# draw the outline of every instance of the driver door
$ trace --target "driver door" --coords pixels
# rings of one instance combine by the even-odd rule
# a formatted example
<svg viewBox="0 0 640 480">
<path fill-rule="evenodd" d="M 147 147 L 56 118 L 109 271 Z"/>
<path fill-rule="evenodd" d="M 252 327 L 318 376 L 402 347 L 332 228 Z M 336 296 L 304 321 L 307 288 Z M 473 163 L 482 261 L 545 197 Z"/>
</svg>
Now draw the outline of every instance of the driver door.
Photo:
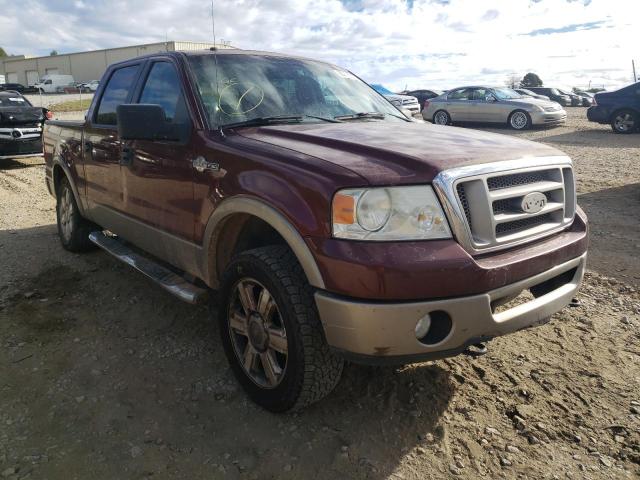
<svg viewBox="0 0 640 480">
<path fill-rule="evenodd" d="M 123 164 L 122 169 L 124 206 L 126 211 L 140 232 L 150 227 L 189 241 L 193 240 L 195 208 L 193 201 L 193 181 L 194 173 L 192 162 L 194 157 L 189 141 L 183 144 L 175 141 L 128 140 L 123 142 Z M 171 123 L 183 124 L 191 121 L 184 97 L 182 84 L 175 64 L 169 59 L 159 59 L 148 62 L 142 75 L 144 79 L 138 91 L 134 96 L 134 103 L 159 105 L 163 108 L 167 121 Z"/>
</svg>

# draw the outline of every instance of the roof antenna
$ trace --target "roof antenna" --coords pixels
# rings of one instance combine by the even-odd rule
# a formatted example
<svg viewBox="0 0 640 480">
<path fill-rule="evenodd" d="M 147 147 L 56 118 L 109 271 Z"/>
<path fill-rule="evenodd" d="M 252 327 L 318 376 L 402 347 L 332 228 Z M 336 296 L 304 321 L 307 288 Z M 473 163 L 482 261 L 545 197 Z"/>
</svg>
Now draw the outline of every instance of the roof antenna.
<svg viewBox="0 0 640 480">
<path fill-rule="evenodd" d="M 214 2 L 214 0 L 211 0 L 211 8 L 212 26 L 213 46 L 211 50 L 216 50 L 216 44 L 215 23 Z"/>
<path fill-rule="evenodd" d="M 214 0 L 211 0 L 212 31 L 213 41 L 213 46 L 210 50 L 214 52 L 215 71 L 216 89 L 218 92 L 218 98 L 215 102 L 220 103 L 219 93 L 218 70 L 217 54 L 217 50 L 215 30 L 215 21 Z M 222 126 L 218 125 L 218 130 L 222 138 L 227 138 L 223 130 Z M 215 121 L 217 121 L 217 109 L 216 107 Z"/>
</svg>

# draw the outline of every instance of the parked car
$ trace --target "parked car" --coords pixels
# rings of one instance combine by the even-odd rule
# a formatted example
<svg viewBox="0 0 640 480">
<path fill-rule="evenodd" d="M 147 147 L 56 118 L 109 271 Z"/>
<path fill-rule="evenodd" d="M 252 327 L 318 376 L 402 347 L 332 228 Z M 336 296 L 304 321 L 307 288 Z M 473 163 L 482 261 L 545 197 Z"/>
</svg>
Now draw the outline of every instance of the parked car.
<svg viewBox="0 0 640 480">
<path fill-rule="evenodd" d="M 0 91 L 0 159 L 25 157 L 43 154 L 42 139 L 42 127 L 45 120 L 48 116 L 48 110 L 34 106 L 24 97 L 18 91 Z"/>
<path fill-rule="evenodd" d="M 582 102 L 582 106 L 586 107 L 590 107 L 593 103 L 593 94 L 589 93 L 590 92 L 579 91 L 575 91 L 574 93 L 579 96 L 581 97 Z"/>
<path fill-rule="evenodd" d="M 420 112 L 423 109 L 425 101 L 429 99 L 434 98 L 442 94 L 444 92 L 437 90 L 419 89 L 421 90 L 417 90 L 407 91 L 400 92 L 400 95 L 405 95 L 415 97 L 418 101 Z"/>
<path fill-rule="evenodd" d="M 571 97 L 567 95 L 560 93 L 558 89 L 549 87 L 527 87 L 527 89 L 537 94 L 543 95 L 548 97 L 549 99 L 558 103 L 562 106 L 571 106 Z"/>
<path fill-rule="evenodd" d="M 407 95 L 396 94 L 379 84 L 372 84 L 371 87 L 377 92 L 382 95 L 391 103 L 399 109 L 404 109 L 409 110 L 412 114 L 420 113 L 420 106 L 416 97 Z"/>
<path fill-rule="evenodd" d="M 23 94 L 25 89 L 24 85 L 17 83 L 3 83 L 5 84 L 0 84 L 0 91 L 6 91 L 8 90 L 18 92 Z"/>
<path fill-rule="evenodd" d="M 412 122 L 350 72 L 326 63 L 278 54 L 236 50 L 156 53 L 109 66 L 84 121 L 50 121 L 45 124 L 46 183 L 56 202 L 58 232 L 64 249 L 81 252 L 95 244 L 144 273 L 186 302 L 205 302 L 210 288 L 219 292 L 209 303 L 232 371 L 250 397 L 269 411 L 282 411 L 307 405 L 327 395 L 339 381 L 345 359 L 366 364 L 404 364 L 455 355 L 478 342 L 543 323 L 575 297 L 584 274 L 587 245 L 586 215 L 577 207 L 572 161 L 560 151 L 544 144 L 467 129 L 443 128 Z M 511 308 L 503 305 L 527 289 L 536 298 Z"/>
<path fill-rule="evenodd" d="M 58 93 L 62 92 L 65 87 L 71 86 L 74 82 L 73 75 L 49 74 L 43 76 L 38 83 L 34 84 L 35 88 L 42 93 Z"/>
<path fill-rule="evenodd" d="M 516 91 L 516 92 L 524 96 L 527 96 L 544 100 L 550 100 L 549 97 L 544 95 L 538 94 L 530 90 L 522 88 L 513 89 Z"/>
<path fill-rule="evenodd" d="M 610 124 L 614 132 L 619 133 L 631 133 L 640 129 L 640 81 L 615 91 L 597 93 L 594 97 L 593 106 L 587 110 L 587 117 L 589 121 L 605 124 Z"/>
<path fill-rule="evenodd" d="M 88 90 L 94 92 L 96 91 L 99 85 L 99 81 L 97 80 L 91 80 L 91 81 L 83 83 L 82 86 L 83 88 Z"/>
<path fill-rule="evenodd" d="M 515 129 L 522 130 L 529 128 L 534 125 L 550 125 L 564 122 L 566 118 L 566 113 L 562 107 L 555 102 L 524 96 L 509 88 L 482 86 L 473 86 L 456 88 L 441 96 L 428 100 L 422 113 L 424 119 L 440 125 L 449 125 L 455 122 L 505 123 Z"/>
<path fill-rule="evenodd" d="M 571 106 L 577 107 L 578 106 L 582 106 L 583 104 L 582 97 L 572 92 L 562 89 L 557 89 L 560 93 L 561 94 L 567 96 L 571 99 Z"/>
</svg>

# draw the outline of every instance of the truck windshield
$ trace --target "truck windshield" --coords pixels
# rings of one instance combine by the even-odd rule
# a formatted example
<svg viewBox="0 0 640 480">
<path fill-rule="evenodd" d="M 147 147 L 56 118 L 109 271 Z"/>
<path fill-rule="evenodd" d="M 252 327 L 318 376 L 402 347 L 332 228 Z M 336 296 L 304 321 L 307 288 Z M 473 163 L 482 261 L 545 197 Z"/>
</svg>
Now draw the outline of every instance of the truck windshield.
<svg viewBox="0 0 640 480">
<path fill-rule="evenodd" d="M 403 121 L 401 113 L 363 82 L 347 71 L 325 63 L 277 56 L 237 54 L 221 54 L 215 59 L 212 54 L 188 57 L 203 104 L 208 114 L 211 126 L 220 127 L 269 117 L 271 124 L 275 117 L 288 118 L 299 115 L 306 122 L 321 122 L 325 119 L 330 120 L 340 117 L 350 116 L 378 121 Z"/>
</svg>

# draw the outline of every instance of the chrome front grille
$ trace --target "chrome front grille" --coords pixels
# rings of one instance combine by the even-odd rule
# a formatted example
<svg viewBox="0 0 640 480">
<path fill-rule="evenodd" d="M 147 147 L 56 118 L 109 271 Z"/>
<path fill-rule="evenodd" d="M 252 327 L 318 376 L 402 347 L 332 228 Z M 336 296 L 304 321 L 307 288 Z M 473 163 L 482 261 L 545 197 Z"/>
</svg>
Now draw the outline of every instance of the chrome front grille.
<svg viewBox="0 0 640 480">
<path fill-rule="evenodd" d="M 564 229 L 572 223 L 576 208 L 576 198 L 574 178 L 571 160 L 566 157 L 545 157 L 509 162 L 501 162 L 461 168 L 444 171 L 435 178 L 434 185 L 447 213 L 454 234 L 463 247 L 472 253 L 481 253 L 525 243 Z M 537 199 L 535 206 L 524 201 L 525 195 L 528 199 Z"/>
</svg>

